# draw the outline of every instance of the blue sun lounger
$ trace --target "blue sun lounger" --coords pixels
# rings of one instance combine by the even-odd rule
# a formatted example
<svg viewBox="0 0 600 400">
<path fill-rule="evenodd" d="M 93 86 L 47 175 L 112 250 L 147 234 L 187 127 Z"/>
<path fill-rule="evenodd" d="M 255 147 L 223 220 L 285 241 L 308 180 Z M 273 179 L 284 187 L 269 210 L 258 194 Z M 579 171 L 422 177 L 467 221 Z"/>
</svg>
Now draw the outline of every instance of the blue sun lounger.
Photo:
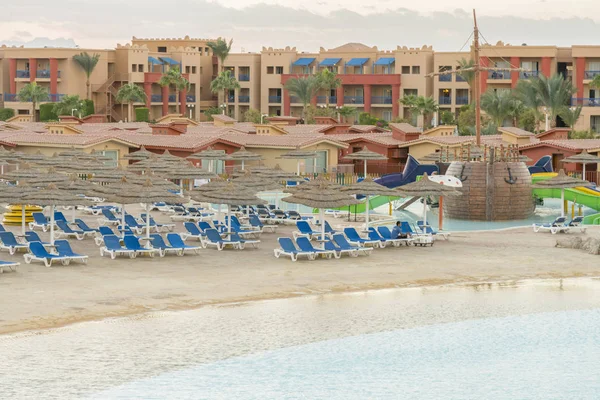
<svg viewBox="0 0 600 400">
<path fill-rule="evenodd" d="M 172 247 L 176 248 L 181 250 L 181 255 L 185 254 L 186 251 L 193 251 L 197 255 L 202 247 L 200 246 L 191 246 L 186 244 L 182 238 L 178 233 L 167 233 L 167 240 Z"/>
<path fill-rule="evenodd" d="M 25 244 L 18 243 L 13 233 L 8 231 L 4 232 L 0 232 L 0 249 L 5 249 L 9 251 L 9 254 L 13 255 L 20 249 L 27 249 L 29 245 Z"/>
<path fill-rule="evenodd" d="M 332 256 L 336 257 L 336 252 L 331 250 L 322 249 L 318 249 L 313 246 L 308 238 L 304 237 L 300 237 L 296 239 L 296 244 L 301 251 L 308 252 L 312 252 L 316 254 L 316 258 L 317 256 L 322 255 L 330 259 Z"/>
<path fill-rule="evenodd" d="M 24 254 L 24 259 L 27 264 L 30 264 L 32 261 L 43 262 L 46 267 L 51 267 L 54 260 L 55 261 L 60 261 L 64 265 L 69 265 L 70 259 L 67 257 L 49 253 L 46 249 L 41 243 L 37 242 L 32 242 L 28 244 L 30 253 Z"/>
<path fill-rule="evenodd" d="M 172 232 L 175 227 L 175 224 L 160 224 L 155 221 L 153 217 L 150 216 L 149 220 L 150 226 L 151 228 L 155 229 L 156 232 L 165 231 Z M 146 219 L 146 214 L 142 213 L 141 215 L 141 219 L 144 223 L 145 225 Z"/>
<path fill-rule="evenodd" d="M 57 226 L 60 230 L 56 232 L 56 238 L 65 237 L 73 237 L 78 240 L 82 240 L 89 235 L 93 235 L 93 232 L 85 232 L 81 230 L 75 230 L 70 227 L 66 222 L 62 221 L 56 221 Z"/>
<path fill-rule="evenodd" d="M 249 244 L 250 246 L 251 244 L 253 248 L 258 248 L 260 244 L 260 240 L 254 239 L 247 239 L 243 238 L 236 233 L 231 233 L 229 236 L 229 240 L 233 242 L 237 242 L 236 241 L 241 243 L 241 249 L 245 249 L 245 246 Z"/>
<path fill-rule="evenodd" d="M 353 245 L 349 242 L 344 235 L 340 234 L 335 234 L 337 235 L 333 235 L 333 240 L 340 249 L 345 250 L 353 250 L 368 256 L 372 252 L 373 248 L 370 248 Z"/>
<path fill-rule="evenodd" d="M 343 249 L 335 244 L 333 241 L 325 241 L 324 243 L 323 241 L 324 249 L 326 250 L 333 251 L 334 253 L 335 258 L 341 258 L 342 254 L 346 254 L 353 257 L 357 257 L 358 255 L 358 250 L 354 249 L 346 248 L 348 249 Z"/>
<path fill-rule="evenodd" d="M 377 230 L 373 227 L 369 227 L 367 234 L 370 240 L 379 240 L 381 244 L 380 247 L 386 247 L 390 244 L 396 247 L 398 247 L 401 243 L 402 242 L 398 239 L 394 239 L 396 240 L 390 238 L 388 239 L 379 234 Z"/>
<path fill-rule="evenodd" d="M 66 223 L 68 223 L 67 219 L 66 218 L 63 213 L 59 211 L 55 211 L 54 214 L 54 218 L 55 222 L 62 221 Z"/>
<path fill-rule="evenodd" d="M 243 244 L 238 239 L 238 241 L 222 239 L 217 230 L 213 229 L 208 229 L 204 232 L 206 233 L 206 238 L 203 238 L 203 246 L 207 247 L 212 246 L 216 247 L 219 251 L 223 250 L 226 246 L 230 246 L 234 249 L 243 249 Z"/>
<path fill-rule="evenodd" d="M 430 225 L 428 224 L 424 224 L 424 221 L 417 221 L 417 226 L 421 231 L 421 232 L 433 235 L 434 238 L 439 237 L 437 236 L 442 237 L 446 240 L 448 240 L 450 235 L 450 233 L 448 232 L 444 232 L 434 231 Z"/>
<path fill-rule="evenodd" d="M 299 256 L 306 256 L 310 260 L 314 260 L 316 257 L 316 253 L 312 252 L 308 252 L 297 249 L 292 239 L 285 237 L 281 237 L 277 239 L 280 246 L 280 249 L 274 249 L 274 254 L 276 258 L 280 258 L 280 256 L 286 256 L 290 257 L 292 261 L 296 262 Z"/>
<path fill-rule="evenodd" d="M 99 225 L 120 225 L 121 221 L 113 212 L 111 209 L 106 208 L 102 208 L 101 211 L 103 218 L 99 219 Z"/>
<path fill-rule="evenodd" d="M 3 273 L 5 268 L 7 268 L 11 270 L 12 271 L 16 271 L 17 267 L 21 264 L 17 262 L 5 261 L 0 261 L 0 273 Z"/>
<path fill-rule="evenodd" d="M 90 232 L 94 234 L 97 233 L 99 233 L 99 229 L 92 228 L 87 225 L 82 219 L 75 219 L 74 222 L 80 230 L 86 233 Z"/>
<path fill-rule="evenodd" d="M 540 224 L 534 223 L 533 226 L 533 230 L 536 234 L 541 231 L 546 232 L 550 232 L 554 234 L 561 232 L 565 232 L 568 230 L 566 221 L 566 217 L 558 217 L 551 223 Z"/>
<path fill-rule="evenodd" d="M 160 250 L 153 248 L 143 248 L 139 242 L 139 238 L 133 235 L 125 235 L 123 239 L 124 247 L 129 250 L 133 250 L 135 252 L 136 256 L 142 254 L 146 254 L 150 256 L 150 257 L 154 257 L 156 254 L 160 254 Z"/>
<path fill-rule="evenodd" d="M 380 247 L 384 247 L 380 240 L 365 239 L 361 237 L 358 233 L 355 228 L 351 227 L 344 228 L 344 233 L 347 238 L 349 243 L 352 244 L 364 247 L 367 246 Z"/>
<path fill-rule="evenodd" d="M 99 226 L 97 234 L 96 232 L 95 242 L 97 246 L 101 245 L 105 236 L 110 236 L 112 235 L 117 236 L 121 236 L 121 234 L 117 235 L 115 233 L 110 227 L 104 226 Z M 133 233 L 131 230 L 127 229 L 124 233 L 126 235 L 133 235 Z"/>
<path fill-rule="evenodd" d="M 203 237 L 205 236 L 205 232 L 201 231 L 199 227 L 199 226 L 192 222 L 184 222 L 184 227 L 187 231 L 187 233 L 182 233 L 181 235 L 183 239 L 183 240 L 187 240 L 191 238 L 196 239 L 202 241 Z"/>
<path fill-rule="evenodd" d="M 183 251 L 179 248 L 174 247 L 171 245 L 167 245 L 161 235 L 156 233 L 150 235 L 150 243 L 152 247 L 159 250 L 160 257 L 164 257 L 165 255 L 170 253 L 175 254 L 178 256 L 183 256 Z"/>
<path fill-rule="evenodd" d="M 120 242 L 120 238 L 115 235 L 103 235 L 104 246 L 100 248 L 100 255 L 103 256 L 106 254 L 110 255 L 111 259 L 115 259 L 119 255 L 126 255 L 132 258 L 136 258 L 136 252 L 121 246 Z"/>
<path fill-rule="evenodd" d="M 58 256 L 67 258 L 72 261 L 80 261 L 85 264 L 87 264 L 89 256 L 84 255 L 73 252 L 72 248 L 67 240 L 55 240 L 55 246 L 57 253 L 58 251 Z"/>
<path fill-rule="evenodd" d="M 387 240 L 394 240 L 404 244 L 409 245 L 412 241 L 412 239 L 408 238 L 392 238 L 392 234 L 389 228 L 385 226 L 380 226 L 376 228 L 378 232 L 381 236 L 382 237 Z"/>
<path fill-rule="evenodd" d="M 33 242 L 39 242 L 46 247 L 46 246 L 50 246 L 50 244 L 51 243 L 42 241 L 38 234 L 36 232 L 32 231 L 26 231 L 25 234 L 25 239 L 28 243 Z"/>
<path fill-rule="evenodd" d="M 314 238 L 320 238 L 321 232 L 314 231 L 310 226 L 308 222 L 303 220 L 299 220 L 295 222 L 299 231 L 294 231 L 293 234 L 294 239 L 301 237 L 306 237 L 312 240 Z M 326 238 L 330 238 L 332 236 L 326 232 L 325 235 Z"/>
<path fill-rule="evenodd" d="M 29 227 L 31 231 L 35 230 L 35 228 L 41 228 L 43 232 L 45 232 L 49 230 L 50 226 L 49 222 L 42 212 L 35 212 L 33 214 L 32 212 L 33 221 L 29 223 Z"/>
</svg>

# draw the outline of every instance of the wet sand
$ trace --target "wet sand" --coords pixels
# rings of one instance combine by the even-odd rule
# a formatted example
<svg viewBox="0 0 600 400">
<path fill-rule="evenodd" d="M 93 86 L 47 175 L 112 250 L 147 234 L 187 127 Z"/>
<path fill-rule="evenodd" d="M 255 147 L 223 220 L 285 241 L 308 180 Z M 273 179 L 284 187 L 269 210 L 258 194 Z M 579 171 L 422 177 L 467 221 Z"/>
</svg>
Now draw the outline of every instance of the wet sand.
<svg viewBox="0 0 600 400">
<path fill-rule="evenodd" d="M 18 273 L 6 272 L 0 276 L 0 292 L 4 301 L 0 312 L 0 333 L 56 327 L 82 321 L 135 314 L 150 311 L 189 309 L 211 304 L 291 297 L 317 293 L 357 291 L 384 288 L 439 285 L 456 283 L 509 282 L 525 279 L 600 276 L 600 258 L 578 250 L 554 248 L 557 237 L 565 235 L 534 234 L 530 227 L 492 232 L 453 233 L 449 241 L 440 240 L 432 247 L 393 247 L 376 250 L 368 257 L 292 262 L 287 258 L 276 259 L 273 255 L 277 236 L 290 236 L 294 227 L 281 225 L 276 233 L 262 234 L 260 249 L 218 251 L 211 248 L 203 249 L 199 255 L 169 256 L 162 258 L 101 258 L 93 240 L 71 241 L 74 251 L 91 256 L 88 265 L 73 263 L 68 266 L 56 265 L 49 269 L 39 263 L 28 265 L 23 262 L 22 254 L 11 256 L 2 251 L 0 259 L 21 261 Z M 334 228 L 347 223 L 343 220 L 331 218 Z M 157 221 L 169 221 L 166 215 L 154 212 Z M 586 235 L 600 237 L 600 230 L 590 229 Z M 85 220 L 94 226 L 98 217 L 84 216 Z M 139 213 L 134 207 L 128 207 L 128 212 Z M 184 231 L 179 222 L 175 231 Z M 41 233 L 42 239 L 46 241 L 48 234 Z"/>
</svg>

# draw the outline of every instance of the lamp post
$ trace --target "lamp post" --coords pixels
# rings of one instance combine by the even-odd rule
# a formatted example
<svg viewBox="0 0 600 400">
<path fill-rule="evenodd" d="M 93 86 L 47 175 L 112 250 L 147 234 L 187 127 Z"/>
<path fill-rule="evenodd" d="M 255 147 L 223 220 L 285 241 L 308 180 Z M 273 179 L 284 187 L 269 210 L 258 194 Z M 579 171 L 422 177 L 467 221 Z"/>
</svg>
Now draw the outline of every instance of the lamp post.
<svg viewBox="0 0 600 400">
<path fill-rule="evenodd" d="M 261 117 L 260 122 L 262 126 L 263 123 L 263 119 L 266 117 L 268 117 L 268 114 L 261 114 Z"/>
<path fill-rule="evenodd" d="M 222 110 L 222 114 L 225 115 L 225 111 L 227 107 L 227 105 L 228 104 L 224 103 L 220 105 L 220 107 Z"/>
<path fill-rule="evenodd" d="M 74 112 L 78 110 L 75 108 L 71 110 L 71 116 L 74 116 Z"/>
<path fill-rule="evenodd" d="M 338 123 L 341 123 L 341 118 L 340 111 L 342 107 L 336 105 L 335 109 L 337 114 Z"/>
<path fill-rule="evenodd" d="M 189 119 L 191 120 L 193 117 L 193 110 L 195 106 L 195 104 L 187 104 L 187 106 L 189 110 Z"/>
</svg>

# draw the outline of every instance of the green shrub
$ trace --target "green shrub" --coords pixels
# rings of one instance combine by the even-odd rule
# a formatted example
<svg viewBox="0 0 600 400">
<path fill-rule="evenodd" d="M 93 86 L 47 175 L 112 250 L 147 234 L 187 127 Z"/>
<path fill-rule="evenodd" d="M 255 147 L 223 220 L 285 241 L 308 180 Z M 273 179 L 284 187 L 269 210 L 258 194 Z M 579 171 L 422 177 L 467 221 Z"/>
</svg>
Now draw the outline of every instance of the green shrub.
<svg viewBox="0 0 600 400">
<path fill-rule="evenodd" d="M 41 123 L 42 122 L 46 122 L 51 121 L 58 120 L 58 117 L 55 111 L 55 104 L 51 103 L 43 103 L 45 104 L 40 104 L 39 108 L 40 110 L 39 114 Z"/>
<path fill-rule="evenodd" d="M 12 118 L 15 114 L 14 109 L 6 108 L 0 108 L 0 121 L 5 121 L 10 118 Z"/>
<path fill-rule="evenodd" d="M 440 115 L 440 123 L 443 125 L 455 125 L 456 123 L 455 119 L 454 114 L 448 111 L 442 111 Z"/>
<path fill-rule="evenodd" d="M 86 117 L 86 116 L 94 114 L 95 112 L 94 104 L 92 100 L 86 99 L 87 100 L 83 100 L 83 108 L 82 117 Z"/>
<path fill-rule="evenodd" d="M 148 122 L 149 120 L 149 109 L 145 107 L 140 107 L 135 109 L 135 118 L 136 122 Z"/>
<path fill-rule="evenodd" d="M 262 113 L 258 110 L 251 108 L 250 107 L 243 115 L 243 121 L 245 122 L 249 122 L 253 123 L 258 124 L 262 121 L 261 120 Z"/>
<path fill-rule="evenodd" d="M 216 114 L 220 114 L 221 112 L 219 108 L 217 107 L 211 107 L 203 111 L 209 122 L 210 121 L 214 121 L 213 120 L 212 116 Z"/>
</svg>

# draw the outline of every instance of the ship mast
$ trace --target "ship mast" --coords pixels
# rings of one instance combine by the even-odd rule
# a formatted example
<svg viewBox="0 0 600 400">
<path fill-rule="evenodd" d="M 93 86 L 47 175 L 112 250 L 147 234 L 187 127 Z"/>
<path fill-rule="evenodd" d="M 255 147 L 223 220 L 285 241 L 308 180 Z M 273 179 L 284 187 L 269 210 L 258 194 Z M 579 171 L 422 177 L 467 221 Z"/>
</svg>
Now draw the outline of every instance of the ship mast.
<svg viewBox="0 0 600 400">
<path fill-rule="evenodd" d="M 473 9 L 474 30 L 473 35 L 474 67 L 473 68 L 474 72 L 473 93 L 475 109 L 475 120 L 476 142 L 478 148 L 481 144 L 481 114 L 480 97 L 481 69 L 479 53 L 479 33 L 478 29 L 475 9 Z"/>
</svg>

